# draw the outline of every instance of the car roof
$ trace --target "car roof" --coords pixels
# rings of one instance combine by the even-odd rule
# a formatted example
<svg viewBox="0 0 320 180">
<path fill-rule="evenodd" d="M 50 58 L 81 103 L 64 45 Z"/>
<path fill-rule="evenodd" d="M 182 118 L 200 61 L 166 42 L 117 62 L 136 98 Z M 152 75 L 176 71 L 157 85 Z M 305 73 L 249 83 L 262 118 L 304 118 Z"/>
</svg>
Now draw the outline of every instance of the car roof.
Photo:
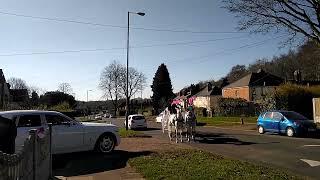
<svg viewBox="0 0 320 180">
<path fill-rule="evenodd" d="M 294 111 L 280 110 L 273 110 L 271 111 L 267 111 L 264 113 L 273 112 L 285 113 L 288 112 L 294 112 Z"/>
<path fill-rule="evenodd" d="M 56 111 L 52 111 L 36 110 L 12 110 L 10 111 L 4 111 L 0 112 L 0 115 L 13 115 L 11 116 L 18 115 L 33 114 L 63 114 L 61 113 Z"/>
</svg>

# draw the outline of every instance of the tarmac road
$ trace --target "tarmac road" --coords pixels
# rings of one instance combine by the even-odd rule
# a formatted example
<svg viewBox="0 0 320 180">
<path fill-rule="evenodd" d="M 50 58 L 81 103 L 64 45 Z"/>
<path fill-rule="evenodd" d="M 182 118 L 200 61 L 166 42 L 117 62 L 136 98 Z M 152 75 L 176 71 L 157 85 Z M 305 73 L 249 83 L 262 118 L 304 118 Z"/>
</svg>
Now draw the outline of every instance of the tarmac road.
<svg viewBox="0 0 320 180">
<path fill-rule="evenodd" d="M 261 164 L 278 168 L 282 168 L 298 174 L 310 177 L 316 179 L 320 179 L 320 138 L 301 138 L 281 136 L 279 135 L 267 134 L 261 135 L 254 131 L 248 131 L 231 129 L 214 127 L 197 127 L 197 134 L 196 142 L 189 143 L 191 146 L 229 157 Z M 146 134 L 155 137 L 168 139 L 167 134 L 163 134 L 160 129 L 161 125 L 154 122 L 148 122 L 148 129 L 143 132 Z M 120 127 L 124 126 L 124 119 L 111 119 L 110 121 Z"/>
</svg>

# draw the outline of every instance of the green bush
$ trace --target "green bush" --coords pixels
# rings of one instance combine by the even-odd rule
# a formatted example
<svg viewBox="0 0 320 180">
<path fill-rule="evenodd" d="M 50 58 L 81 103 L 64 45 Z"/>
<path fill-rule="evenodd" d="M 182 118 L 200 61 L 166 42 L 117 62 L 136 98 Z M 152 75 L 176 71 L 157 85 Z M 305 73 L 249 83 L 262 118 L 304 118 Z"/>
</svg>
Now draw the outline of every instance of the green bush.
<svg viewBox="0 0 320 180">
<path fill-rule="evenodd" d="M 313 110 L 312 103 L 312 99 L 316 97 L 320 97 L 320 87 L 318 86 L 312 87 L 302 86 L 290 84 L 285 84 L 287 85 L 283 85 L 278 88 L 273 96 L 275 104 L 275 108 L 279 110 L 289 110 L 298 112 L 308 117 L 308 118 L 312 118 Z"/>
<path fill-rule="evenodd" d="M 215 116 L 243 116 L 241 115 L 248 116 L 255 116 L 256 114 L 256 108 L 254 103 L 246 101 L 247 100 L 241 99 L 225 98 L 222 98 L 218 99 L 217 103 L 212 106 L 211 109 L 213 109 L 214 112 L 213 112 Z"/>
<path fill-rule="evenodd" d="M 51 107 L 51 108 L 48 109 L 50 110 L 62 112 L 69 112 L 73 111 L 68 102 L 63 102 L 59 104 Z"/>
</svg>

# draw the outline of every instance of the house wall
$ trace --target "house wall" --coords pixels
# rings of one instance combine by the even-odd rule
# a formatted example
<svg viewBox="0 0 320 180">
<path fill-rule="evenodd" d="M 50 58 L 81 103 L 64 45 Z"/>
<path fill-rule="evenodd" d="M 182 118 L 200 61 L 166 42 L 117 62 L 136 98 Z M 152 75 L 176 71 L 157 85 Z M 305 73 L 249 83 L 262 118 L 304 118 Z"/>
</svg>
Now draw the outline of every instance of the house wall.
<svg viewBox="0 0 320 180">
<path fill-rule="evenodd" d="M 203 107 L 201 108 L 205 108 L 209 109 L 210 107 L 210 96 L 203 96 L 201 97 L 196 97 L 193 103 L 195 107 L 199 108 Z"/>
<path fill-rule="evenodd" d="M 245 87 L 240 87 L 228 88 L 224 88 L 222 91 L 222 97 L 227 98 L 241 98 L 246 100 L 249 101 L 251 100 L 249 87 L 247 86 Z"/>
<path fill-rule="evenodd" d="M 6 83 L 0 83 L 0 109 L 3 108 L 4 108 L 8 105 L 9 101 L 10 95 L 8 87 Z M 3 103 L 5 104 L 2 104 Z"/>
</svg>

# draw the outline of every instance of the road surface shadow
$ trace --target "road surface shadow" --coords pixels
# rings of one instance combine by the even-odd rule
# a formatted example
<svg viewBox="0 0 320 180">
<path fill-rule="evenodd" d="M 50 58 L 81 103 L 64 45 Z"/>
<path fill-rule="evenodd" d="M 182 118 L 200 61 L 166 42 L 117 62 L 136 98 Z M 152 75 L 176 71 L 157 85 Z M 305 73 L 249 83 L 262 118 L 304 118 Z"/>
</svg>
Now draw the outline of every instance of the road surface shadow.
<svg viewBox="0 0 320 180">
<path fill-rule="evenodd" d="M 113 153 L 105 155 L 92 152 L 85 152 L 73 153 L 58 155 L 53 155 L 53 172 L 54 176 L 66 176 L 64 177 L 83 175 L 102 172 L 122 168 L 126 166 L 128 160 L 135 157 L 144 156 L 148 155 L 152 153 L 151 151 L 131 152 L 119 150 L 115 150 Z"/>
<path fill-rule="evenodd" d="M 136 130 L 143 131 L 148 131 L 161 130 L 161 128 L 152 128 L 154 127 L 150 128 L 138 129 Z"/>
<path fill-rule="evenodd" d="M 220 133 L 204 133 L 200 132 L 202 133 L 197 133 L 196 138 L 196 139 L 199 143 L 210 144 L 225 144 L 242 145 L 247 145 L 258 144 L 253 142 L 248 142 L 242 141 L 238 139 L 233 137 L 229 137 L 224 134 Z"/>
</svg>

